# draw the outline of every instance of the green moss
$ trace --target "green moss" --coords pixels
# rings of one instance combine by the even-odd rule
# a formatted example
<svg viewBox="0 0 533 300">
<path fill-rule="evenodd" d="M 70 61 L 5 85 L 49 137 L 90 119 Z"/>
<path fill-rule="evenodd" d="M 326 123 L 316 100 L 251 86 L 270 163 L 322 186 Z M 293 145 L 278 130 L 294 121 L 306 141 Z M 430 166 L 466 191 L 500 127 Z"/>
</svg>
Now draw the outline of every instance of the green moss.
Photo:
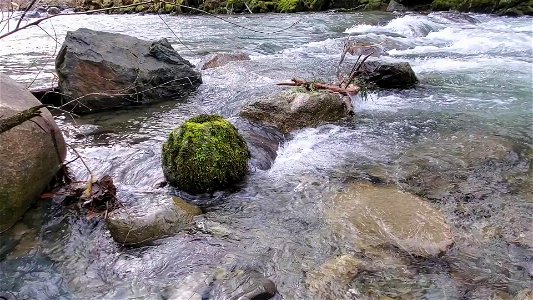
<svg viewBox="0 0 533 300">
<path fill-rule="evenodd" d="M 242 11 L 246 9 L 244 0 L 227 0 L 226 4 L 226 8 L 235 11 Z"/>
<path fill-rule="evenodd" d="M 301 0 L 303 1 L 303 5 L 309 10 L 315 11 L 319 11 L 327 8 L 328 2 L 329 1 L 323 0 Z"/>
<path fill-rule="evenodd" d="M 463 0 L 434 0 L 431 5 L 434 10 L 458 10 L 465 5 L 465 1 Z"/>
<path fill-rule="evenodd" d="M 281 0 L 278 2 L 277 9 L 280 12 L 293 12 L 301 10 L 302 6 L 302 4 L 300 0 Z"/>
<path fill-rule="evenodd" d="M 171 132 L 167 141 L 163 146 L 163 171 L 169 183 L 189 193 L 200 193 L 211 192 L 229 187 L 243 179 L 247 173 L 250 153 L 244 140 L 233 125 L 221 117 L 214 115 L 200 115 L 189 120 Z"/>
<path fill-rule="evenodd" d="M 382 1 L 380 0 L 369 0 L 365 7 L 366 10 L 380 10 L 383 5 Z"/>
<path fill-rule="evenodd" d="M 176 7 L 174 4 L 165 3 L 163 7 L 163 12 L 166 13 L 170 13 L 174 11 L 175 11 Z"/>
</svg>

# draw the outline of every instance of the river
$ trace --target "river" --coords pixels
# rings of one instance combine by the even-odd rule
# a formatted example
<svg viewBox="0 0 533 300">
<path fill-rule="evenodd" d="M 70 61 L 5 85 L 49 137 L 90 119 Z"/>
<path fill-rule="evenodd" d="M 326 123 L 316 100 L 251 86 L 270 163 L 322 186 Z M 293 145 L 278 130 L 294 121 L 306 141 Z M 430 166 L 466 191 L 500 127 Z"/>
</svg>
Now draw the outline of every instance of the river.
<svg viewBox="0 0 533 300">
<path fill-rule="evenodd" d="M 212 52 L 245 51 L 252 59 L 201 72 L 205 83 L 184 103 L 169 102 L 142 108 L 101 113 L 74 119 L 58 113 L 57 118 L 68 143 L 76 147 L 95 175 L 112 174 L 121 200 L 127 203 L 162 193 L 180 193 L 157 185 L 164 180 L 160 166 L 161 146 L 171 129 L 198 113 L 217 113 L 235 121 L 242 106 L 260 97 L 283 90 L 274 84 L 294 77 L 332 81 L 345 38 L 384 45 L 385 53 L 378 59 L 392 62 L 409 61 L 421 83 L 413 90 L 371 92 L 368 100 L 356 99 L 354 119 L 296 131 L 281 146 L 270 170 L 254 170 L 238 192 L 215 194 L 217 200 L 196 223 L 210 230 L 179 234 L 142 248 L 123 248 L 112 240 L 103 221 L 91 220 L 43 200 L 11 232 L 0 239 L 5 253 L 0 252 L 0 290 L 23 299 L 184 299 L 210 286 L 210 278 L 217 270 L 246 265 L 262 272 L 276 284 L 282 299 L 314 299 L 309 292 L 307 275 L 332 257 L 348 253 L 368 261 L 370 256 L 340 237 L 328 226 L 326 213 L 332 197 L 354 181 L 386 182 L 423 197 L 444 214 L 451 226 L 455 244 L 443 257 L 428 259 L 415 258 L 397 250 L 386 249 L 371 268 L 342 286 L 331 285 L 330 299 L 377 299 L 385 296 L 397 299 L 488 299 L 494 295 L 515 295 L 533 283 L 533 204 L 531 174 L 533 26 L 531 17 L 510 18 L 486 15 L 442 13 L 397 15 L 386 13 L 326 13 L 223 16 L 242 28 L 208 16 L 109 15 L 64 16 L 42 23 L 44 31 L 33 27 L 0 40 L 0 70 L 22 83 L 38 88 L 52 85 L 54 57 L 68 29 L 87 28 L 128 34 L 144 39 L 168 38 L 176 49 L 195 65 Z M 70 165 L 77 179 L 84 180 L 89 175 L 79 160 Z M 291 27 L 275 34 L 255 32 L 242 27 L 268 32 Z M 504 155 L 493 149 L 504 147 Z"/>
</svg>

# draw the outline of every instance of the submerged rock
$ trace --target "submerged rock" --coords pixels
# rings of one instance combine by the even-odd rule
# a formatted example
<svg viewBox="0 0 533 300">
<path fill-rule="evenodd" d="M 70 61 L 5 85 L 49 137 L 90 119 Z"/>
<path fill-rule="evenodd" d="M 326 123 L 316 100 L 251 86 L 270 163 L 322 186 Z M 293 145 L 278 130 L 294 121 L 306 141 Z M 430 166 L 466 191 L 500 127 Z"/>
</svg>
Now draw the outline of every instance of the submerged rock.
<svg viewBox="0 0 533 300">
<path fill-rule="evenodd" d="M 360 272 L 361 268 L 361 261 L 348 254 L 345 254 L 327 261 L 319 267 L 319 268 L 308 273 L 306 282 L 312 295 L 317 299 L 340 299 L 341 295 L 338 293 L 346 293 L 350 284 Z"/>
<path fill-rule="evenodd" d="M 240 114 L 243 117 L 266 125 L 270 125 L 278 128 L 281 132 L 286 133 L 299 129 L 307 127 L 314 127 L 324 123 L 337 121 L 349 115 L 350 110 L 345 102 L 338 95 L 327 92 L 311 92 L 307 93 L 299 92 L 286 92 L 275 98 L 264 98 L 257 101 L 244 107 Z"/>
<path fill-rule="evenodd" d="M 162 164 L 165 177 L 170 184 L 190 193 L 197 194 L 216 191 L 231 187 L 235 184 L 243 180 L 248 172 L 248 161 L 251 156 L 245 141 L 234 126 L 222 117 L 214 115 L 200 115 L 190 119 L 178 128 L 174 129 L 170 134 L 167 141 L 163 146 Z"/>
<path fill-rule="evenodd" d="M 277 288 L 273 282 L 258 271 L 247 269 L 236 269 L 229 272 L 225 272 L 217 275 L 212 285 L 212 289 L 207 292 L 203 297 L 203 299 L 216 300 L 224 300 L 228 299 L 243 300 L 267 300 L 273 298 L 277 293 Z"/>
<path fill-rule="evenodd" d="M 203 65 L 201 69 L 203 70 L 211 68 L 215 68 L 220 67 L 234 61 L 241 61 L 250 60 L 250 56 L 248 54 L 242 53 L 220 53 L 212 56 L 208 58 L 208 59 Z"/>
<path fill-rule="evenodd" d="M 393 186 L 377 186 L 366 184 L 353 184 L 334 197 L 328 208 L 327 215 L 335 231 L 342 237 L 348 240 L 353 240 L 356 247 L 364 248 L 382 246 L 394 246 L 411 254 L 422 257 L 429 257 L 438 255 L 446 251 L 454 242 L 450 228 L 443 214 L 421 199 L 411 194 L 399 190 Z"/>
<path fill-rule="evenodd" d="M 419 82 L 409 63 L 405 62 L 397 63 L 389 63 L 374 61 L 365 62 L 362 68 L 363 71 L 360 77 L 365 81 L 371 83 L 380 88 L 395 88 L 404 89 L 413 87 Z"/>
<path fill-rule="evenodd" d="M 62 12 L 61 11 L 58 7 L 51 6 L 53 7 L 49 7 L 46 11 L 49 15 L 56 15 Z"/>
<path fill-rule="evenodd" d="M 193 217 L 202 213 L 200 209 L 196 206 L 188 203 L 177 197 L 172 198 L 168 197 L 158 198 L 151 199 L 133 207 L 125 207 L 115 210 L 109 214 L 107 221 L 110 232 L 114 240 L 121 245 L 141 245 L 176 233 L 192 226 L 193 222 Z"/>
<path fill-rule="evenodd" d="M 66 147 L 63 137 L 52 116 L 46 108 L 41 108 L 41 115 L 12 128 L 0 134 L 0 232 L 7 230 L 24 214 L 36 197 L 41 194 L 60 168 L 66 154 Z M 41 104 L 30 92 L 5 75 L 0 74 L 0 118 L 12 116 L 22 111 Z"/>
<path fill-rule="evenodd" d="M 201 76 L 188 61 L 182 58 L 172 47 L 166 39 L 154 42 L 141 40 L 127 35 L 95 31 L 83 28 L 68 33 L 61 49 L 56 59 L 56 69 L 59 79 L 59 86 L 62 93 L 64 103 L 69 103 L 65 108 L 76 113 L 86 113 L 131 105 L 147 104 L 156 102 L 181 99 L 196 88 L 201 82 Z"/>
</svg>

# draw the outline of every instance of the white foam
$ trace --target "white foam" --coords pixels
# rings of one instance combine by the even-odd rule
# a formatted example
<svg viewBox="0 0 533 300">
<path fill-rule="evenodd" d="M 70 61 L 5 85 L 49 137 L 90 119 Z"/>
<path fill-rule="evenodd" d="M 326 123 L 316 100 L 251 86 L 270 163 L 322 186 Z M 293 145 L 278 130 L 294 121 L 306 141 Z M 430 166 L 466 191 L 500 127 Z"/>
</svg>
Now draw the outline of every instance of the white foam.
<svg viewBox="0 0 533 300">
<path fill-rule="evenodd" d="M 406 16 L 392 20 L 384 26 L 374 26 L 366 24 L 358 24 L 344 31 L 347 33 L 352 34 L 356 33 L 360 34 L 373 32 L 392 33 L 398 34 L 405 37 L 419 37 L 426 36 L 429 32 L 441 29 L 444 26 L 431 21 L 427 17 L 416 15 L 406 15 Z"/>
</svg>

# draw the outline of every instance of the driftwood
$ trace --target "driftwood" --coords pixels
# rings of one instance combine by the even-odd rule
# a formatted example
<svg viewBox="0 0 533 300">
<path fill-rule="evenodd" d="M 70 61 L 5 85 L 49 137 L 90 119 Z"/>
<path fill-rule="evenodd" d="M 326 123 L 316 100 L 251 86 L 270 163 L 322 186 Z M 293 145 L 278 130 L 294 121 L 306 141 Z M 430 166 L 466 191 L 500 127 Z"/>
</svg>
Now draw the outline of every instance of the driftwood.
<svg viewBox="0 0 533 300">
<path fill-rule="evenodd" d="M 41 115 L 41 108 L 45 107 L 45 105 L 38 105 L 25 110 L 18 113 L 12 116 L 4 118 L 5 119 L 0 119 L 0 133 L 7 131 L 14 127 L 19 125 L 33 118 Z"/>
<path fill-rule="evenodd" d="M 276 85 L 285 86 L 301 86 L 309 90 L 327 90 L 331 92 L 338 93 L 344 96 L 350 96 L 348 97 L 354 96 L 360 91 L 360 87 L 356 86 L 340 87 L 336 85 L 325 84 L 323 83 L 311 82 L 295 78 L 290 80 L 293 82 L 279 83 Z"/>
</svg>

